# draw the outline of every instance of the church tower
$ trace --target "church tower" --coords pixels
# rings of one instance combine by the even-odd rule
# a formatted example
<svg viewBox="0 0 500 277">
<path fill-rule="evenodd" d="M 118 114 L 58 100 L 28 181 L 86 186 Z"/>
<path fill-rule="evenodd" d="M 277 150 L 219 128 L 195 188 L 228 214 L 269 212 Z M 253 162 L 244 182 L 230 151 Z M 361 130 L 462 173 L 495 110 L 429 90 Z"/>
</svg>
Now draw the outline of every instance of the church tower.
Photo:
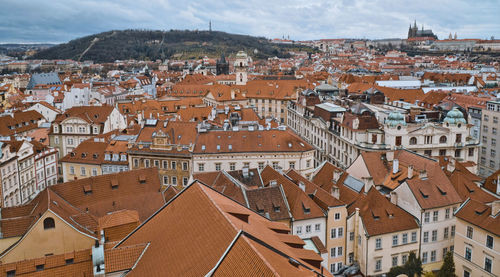
<svg viewBox="0 0 500 277">
<path fill-rule="evenodd" d="M 236 56 L 236 61 L 235 59 L 234 65 L 236 77 L 236 85 L 244 85 L 247 83 L 248 79 L 248 58 L 247 54 L 243 51 L 239 51 Z"/>
</svg>

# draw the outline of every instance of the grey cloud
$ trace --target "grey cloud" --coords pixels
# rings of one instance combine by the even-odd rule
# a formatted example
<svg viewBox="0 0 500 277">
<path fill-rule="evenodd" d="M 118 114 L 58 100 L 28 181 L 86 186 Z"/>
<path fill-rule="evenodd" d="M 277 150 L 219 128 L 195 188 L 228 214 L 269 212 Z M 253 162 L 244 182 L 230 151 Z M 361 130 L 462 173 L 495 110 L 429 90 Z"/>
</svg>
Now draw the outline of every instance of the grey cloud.
<svg viewBox="0 0 500 277">
<path fill-rule="evenodd" d="M 446 37 L 450 32 L 457 33 L 459 37 L 482 38 L 493 36 L 500 37 L 500 4 L 498 0 L 473 1 L 469 0 L 398 1 L 394 0 L 281 0 L 211 1 L 203 0 L 199 1 L 125 0 L 120 1 L 102 0 L 53 0 L 49 1 L 31 0 L 4 0 L 0 12 L 0 42 L 63 42 L 83 36 L 114 29 L 144 28 L 149 29 L 208 29 L 208 20 L 212 20 L 214 29 L 234 33 L 247 34 L 272 38 L 288 35 L 293 39 L 299 40 L 325 38 L 372 38 L 405 37 L 408 25 L 416 19 L 419 24 L 432 29 L 441 38 Z"/>
</svg>

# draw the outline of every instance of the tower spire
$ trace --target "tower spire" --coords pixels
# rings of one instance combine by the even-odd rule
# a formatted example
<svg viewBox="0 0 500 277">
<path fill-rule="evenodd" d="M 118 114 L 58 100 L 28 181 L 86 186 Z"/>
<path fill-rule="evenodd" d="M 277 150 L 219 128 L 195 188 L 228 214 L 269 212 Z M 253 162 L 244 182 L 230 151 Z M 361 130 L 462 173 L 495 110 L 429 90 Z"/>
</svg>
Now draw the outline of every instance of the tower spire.
<svg viewBox="0 0 500 277">
<path fill-rule="evenodd" d="M 211 24 L 211 19 L 209 22 L 209 30 L 211 33 L 212 29 Z"/>
</svg>

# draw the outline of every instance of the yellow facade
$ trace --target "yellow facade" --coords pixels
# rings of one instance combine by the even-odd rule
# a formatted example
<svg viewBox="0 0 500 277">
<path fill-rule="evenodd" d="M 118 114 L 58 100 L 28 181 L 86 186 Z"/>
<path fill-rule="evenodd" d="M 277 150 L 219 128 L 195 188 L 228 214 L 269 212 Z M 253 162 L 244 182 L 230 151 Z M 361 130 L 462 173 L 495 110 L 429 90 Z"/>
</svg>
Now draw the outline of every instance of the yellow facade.
<svg viewBox="0 0 500 277">
<path fill-rule="evenodd" d="M 102 175 L 102 170 L 100 164 L 92 164 L 74 163 L 62 162 L 63 181 L 66 182 L 79 179 L 87 178 L 89 177 Z"/>
<path fill-rule="evenodd" d="M 485 230 L 479 227 L 457 218 L 456 231 L 454 242 L 454 258 L 456 274 L 458 276 L 466 276 L 463 272 L 468 271 L 471 277 L 487 277 L 500 276 L 500 237 Z M 491 273 L 485 270 L 485 262 L 486 258 L 491 259 Z M 487 236 L 493 237 L 493 248 L 486 247 L 486 240 Z M 471 250 L 470 261 L 466 259 L 466 248 Z M 472 228 L 472 239 L 467 236 L 467 227 Z"/>
<path fill-rule="evenodd" d="M 349 234 L 346 229 L 347 211 L 346 206 L 340 206 L 336 207 L 330 207 L 328 211 L 327 224 L 326 243 L 326 247 L 328 251 L 328 268 L 331 272 L 332 264 L 342 263 L 342 265 L 349 264 L 347 258 L 348 253 L 346 253 L 346 242 L 349 238 Z M 335 257 L 332 257 L 332 248 L 337 248 L 342 246 L 342 255 L 335 255 Z"/>
<path fill-rule="evenodd" d="M 59 255 L 87 249 L 91 249 L 95 239 L 79 231 L 65 222 L 49 210 L 47 210 L 29 231 L 7 252 L 0 258 L 0 263 L 10 263 L 24 260 L 44 257 L 48 255 Z M 44 220 L 48 217 L 53 218 L 55 223 L 54 228 L 44 229 Z"/>
</svg>

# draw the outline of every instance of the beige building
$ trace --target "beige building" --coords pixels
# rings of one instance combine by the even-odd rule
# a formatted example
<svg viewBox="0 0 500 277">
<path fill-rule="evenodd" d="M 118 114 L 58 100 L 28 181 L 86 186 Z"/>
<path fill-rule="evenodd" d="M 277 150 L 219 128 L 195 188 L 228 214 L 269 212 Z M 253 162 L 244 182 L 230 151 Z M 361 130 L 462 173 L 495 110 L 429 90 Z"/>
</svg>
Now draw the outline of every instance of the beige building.
<svg viewBox="0 0 500 277">
<path fill-rule="evenodd" d="M 481 150 L 479 162 L 479 175 L 483 176 L 488 176 L 500 169 L 500 104 L 500 100 L 488 101 L 486 108 L 482 110 L 481 131 Z"/>
<path fill-rule="evenodd" d="M 286 130 L 270 129 L 272 130 L 235 130 L 231 131 L 215 130 L 211 130 L 199 133 L 196 142 L 193 153 L 193 165 L 192 172 L 196 173 L 208 171 L 219 171 L 222 169 L 229 171 L 239 170 L 244 167 L 251 168 L 257 168 L 261 171 L 267 165 L 284 170 L 294 169 L 308 178 L 314 169 L 314 148 L 306 142 L 291 132 Z"/>
<path fill-rule="evenodd" d="M 500 203 L 496 201 L 490 204 L 484 204 L 468 198 L 455 213 L 457 220 L 456 227 L 454 255 L 455 268 L 457 276 L 470 277 L 491 277 L 500 275 L 500 218 L 499 214 L 500 210 Z"/>
<path fill-rule="evenodd" d="M 115 130 L 126 129 L 126 122 L 124 118 L 116 108 L 109 106 L 79 106 L 66 110 L 64 114 L 58 115 L 54 121 L 49 136 L 51 146 L 58 148 L 60 158 L 71 152 L 75 148 L 82 142 L 92 137 Z"/>
</svg>

